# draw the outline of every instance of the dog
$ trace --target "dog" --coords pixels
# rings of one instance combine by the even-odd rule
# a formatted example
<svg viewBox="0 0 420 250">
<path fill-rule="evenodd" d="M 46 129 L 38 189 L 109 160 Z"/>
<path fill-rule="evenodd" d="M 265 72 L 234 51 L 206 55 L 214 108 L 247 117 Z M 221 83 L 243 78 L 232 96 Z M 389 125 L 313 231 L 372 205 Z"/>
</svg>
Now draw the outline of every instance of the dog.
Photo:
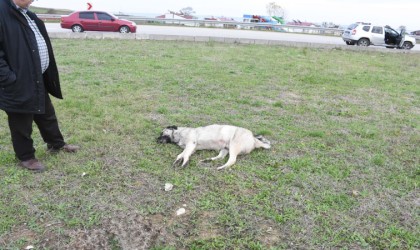
<svg viewBox="0 0 420 250">
<path fill-rule="evenodd" d="M 215 124 L 207 126 L 194 128 L 171 126 L 164 128 L 157 140 L 158 143 L 174 143 L 184 149 L 182 153 L 177 156 L 173 164 L 174 167 L 181 163 L 181 167 L 185 167 L 189 161 L 191 155 L 198 150 L 214 150 L 219 151 L 219 154 L 215 157 L 205 159 L 200 161 L 203 162 L 212 161 L 222 159 L 229 153 L 229 159 L 225 164 L 217 168 L 219 170 L 229 167 L 235 164 L 238 155 L 250 153 L 253 149 L 260 148 L 269 149 L 272 145 L 267 139 L 262 136 L 254 136 L 250 130 L 236 126 Z"/>
</svg>

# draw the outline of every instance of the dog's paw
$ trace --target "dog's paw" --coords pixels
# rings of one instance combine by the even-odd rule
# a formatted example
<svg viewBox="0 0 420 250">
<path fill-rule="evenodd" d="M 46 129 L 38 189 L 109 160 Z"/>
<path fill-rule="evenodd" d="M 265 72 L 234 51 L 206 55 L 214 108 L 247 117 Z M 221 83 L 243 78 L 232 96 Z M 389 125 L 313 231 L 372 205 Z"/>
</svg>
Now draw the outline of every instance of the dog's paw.
<svg viewBox="0 0 420 250">
<path fill-rule="evenodd" d="M 184 158 L 180 158 L 176 160 L 175 160 L 172 165 L 173 168 L 174 166 L 174 168 L 178 166 L 181 166 L 183 159 Z"/>
<path fill-rule="evenodd" d="M 189 165 L 189 161 L 186 162 L 179 167 L 184 168 L 188 166 Z"/>
</svg>

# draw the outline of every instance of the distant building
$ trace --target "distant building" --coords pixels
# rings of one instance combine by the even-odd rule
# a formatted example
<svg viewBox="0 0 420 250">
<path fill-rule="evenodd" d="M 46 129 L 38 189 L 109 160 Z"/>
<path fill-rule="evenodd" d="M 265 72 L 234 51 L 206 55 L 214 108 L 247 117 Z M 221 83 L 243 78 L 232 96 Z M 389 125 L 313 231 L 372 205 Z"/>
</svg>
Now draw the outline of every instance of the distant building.
<svg viewBox="0 0 420 250">
<path fill-rule="evenodd" d="M 195 26 L 195 23 L 193 22 L 183 22 L 180 20 L 189 20 L 196 19 L 196 17 L 189 15 L 184 15 L 184 14 L 171 11 L 168 12 L 170 13 L 166 13 L 162 15 L 156 16 L 157 19 L 168 19 L 168 21 L 164 21 L 164 23 L 169 24 L 179 24 L 187 26 Z"/>
<path fill-rule="evenodd" d="M 302 22 L 298 20 L 294 20 L 291 22 L 286 23 L 286 25 L 304 26 L 311 27 L 315 27 L 319 26 L 315 24 L 310 22 Z"/>
<path fill-rule="evenodd" d="M 259 26 L 258 29 L 264 29 L 271 30 L 282 31 L 284 30 L 277 25 L 279 25 L 283 24 L 283 19 L 282 17 L 270 16 L 254 15 L 244 14 L 243 17 L 243 23 L 268 24 L 266 25 L 268 26 Z M 250 29 L 252 27 L 244 25 L 245 30 L 246 29 Z"/>
<path fill-rule="evenodd" d="M 291 22 L 286 23 L 286 25 L 293 26 L 299 26 L 303 28 L 284 28 L 288 30 L 286 31 L 293 32 L 311 33 L 317 33 L 312 29 L 305 29 L 305 27 L 319 27 L 319 25 L 314 24 L 316 23 L 308 22 L 302 22 L 299 20 L 294 20 Z"/>
<path fill-rule="evenodd" d="M 228 28 L 236 28 L 236 25 L 234 24 L 229 24 L 229 22 L 234 22 L 236 21 L 232 18 L 224 17 L 211 17 L 207 18 L 204 18 L 205 21 L 216 21 L 214 23 L 208 22 L 205 23 L 205 26 L 208 27 Z M 226 23 L 219 23 L 221 22 L 228 22 Z"/>
<path fill-rule="evenodd" d="M 268 16 L 256 15 L 252 15 L 244 14 L 243 17 L 243 22 L 248 23 L 267 23 L 276 24 L 280 23 L 278 20 L 273 18 L 274 17 Z"/>
</svg>

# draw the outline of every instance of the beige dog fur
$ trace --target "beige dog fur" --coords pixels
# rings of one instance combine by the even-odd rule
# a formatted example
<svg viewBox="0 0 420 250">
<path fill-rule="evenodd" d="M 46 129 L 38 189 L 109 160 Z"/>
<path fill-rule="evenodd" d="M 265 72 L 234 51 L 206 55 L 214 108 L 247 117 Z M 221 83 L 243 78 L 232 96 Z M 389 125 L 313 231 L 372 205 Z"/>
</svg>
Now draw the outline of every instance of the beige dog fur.
<svg viewBox="0 0 420 250">
<path fill-rule="evenodd" d="M 256 148 L 262 148 L 269 149 L 271 146 L 268 140 L 261 136 L 254 136 L 250 130 L 244 128 L 228 125 L 219 125 L 215 124 L 209 126 L 193 128 L 171 126 L 164 129 L 158 139 L 158 142 L 163 143 L 174 143 L 184 149 L 182 153 L 177 156 L 173 164 L 175 166 L 181 162 L 182 162 L 181 166 L 185 167 L 193 153 L 198 150 L 214 150 L 219 151 L 219 154 L 215 157 L 202 160 L 203 161 L 212 161 L 222 159 L 229 153 L 229 159 L 225 164 L 217 168 L 219 170 L 229 167 L 235 164 L 238 155 L 247 154 Z"/>
</svg>

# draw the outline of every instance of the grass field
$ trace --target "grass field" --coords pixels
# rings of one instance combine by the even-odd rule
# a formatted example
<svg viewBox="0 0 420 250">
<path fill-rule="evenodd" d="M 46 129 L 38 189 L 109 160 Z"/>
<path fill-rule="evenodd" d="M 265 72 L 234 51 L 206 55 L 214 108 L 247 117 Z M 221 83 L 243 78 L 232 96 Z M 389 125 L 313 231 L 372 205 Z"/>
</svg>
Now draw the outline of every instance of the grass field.
<svg viewBox="0 0 420 250">
<path fill-rule="evenodd" d="M 420 54 L 313 49 L 272 46 L 154 41 L 68 40 L 53 40 L 65 99 L 54 101 L 63 133 L 68 142 L 80 145 L 83 149 L 77 154 L 48 154 L 37 129 L 33 135 L 38 156 L 49 168 L 43 174 L 33 174 L 18 167 L 13 153 L 4 112 L 0 112 L 0 249 L 21 249 L 31 244 L 37 249 L 418 249 L 420 245 L 419 225 L 420 65 Z M 171 164 L 181 149 L 174 145 L 160 145 L 155 142 L 161 129 L 169 125 L 197 127 L 214 123 L 229 124 L 248 128 L 256 134 L 262 134 L 272 142 L 272 150 L 255 150 L 249 155 L 240 157 L 236 165 L 221 172 L 215 169 L 225 162 L 199 163 L 200 159 L 215 156 L 218 152 L 204 151 L 195 153 L 186 169 L 172 169 Z M 174 184 L 173 191 L 163 191 L 166 182 Z M 178 208 L 186 208 L 186 214 L 179 216 L 175 215 Z"/>
</svg>

